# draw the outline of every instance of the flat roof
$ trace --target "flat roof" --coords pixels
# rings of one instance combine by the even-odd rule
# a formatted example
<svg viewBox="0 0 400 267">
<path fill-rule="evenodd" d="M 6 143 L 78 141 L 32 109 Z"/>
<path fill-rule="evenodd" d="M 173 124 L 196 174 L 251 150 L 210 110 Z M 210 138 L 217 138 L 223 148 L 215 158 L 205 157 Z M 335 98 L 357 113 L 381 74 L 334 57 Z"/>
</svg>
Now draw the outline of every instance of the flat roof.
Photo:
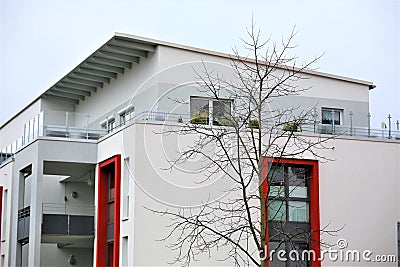
<svg viewBox="0 0 400 267">
<path fill-rule="evenodd" d="M 122 33 L 115 33 L 109 40 L 75 67 L 49 88 L 43 92 L 26 106 L 1 125 L 0 129 L 2 128 L 31 105 L 41 98 L 45 98 L 63 101 L 73 104 L 77 104 L 86 97 L 90 97 L 92 93 L 96 92 L 98 87 L 102 88 L 105 83 L 110 83 L 111 79 L 115 79 L 118 74 L 123 74 L 126 68 L 131 68 L 135 64 L 139 64 L 140 58 L 148 57 L 149 53 L 154 53 L 158 45 L 170 47 L 225 58 L 232 59 L 234 55 L 199 48 L 157 40 L 128 34 Z M 372 82 L 341 76 L 313 70 L 302 70 L 303 73 L 364 85 L 372 89 L 376 87 Z M 249 62 L 254 62 L 253 59 L 244 59 Z"/>
</svg>

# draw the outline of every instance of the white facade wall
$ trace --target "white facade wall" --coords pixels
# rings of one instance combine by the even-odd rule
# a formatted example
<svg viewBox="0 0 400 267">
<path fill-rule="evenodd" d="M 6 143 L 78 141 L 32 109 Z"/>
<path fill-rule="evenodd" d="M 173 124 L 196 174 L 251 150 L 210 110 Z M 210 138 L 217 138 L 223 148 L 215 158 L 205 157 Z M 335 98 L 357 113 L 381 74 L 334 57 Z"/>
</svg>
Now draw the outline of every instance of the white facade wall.
<svg viewBox="0 0 400 267">
<path fill-rule="evenodd" d="M 0 168 L 0 185 L 3 186 L 2 211 L 1 218 L 2 218 L 1 225 L 1 241 L 0 262 L 1 266 L 9 266 L 10 264 L 9 259 L 10 253 L 10 235 L 12 224 L 11 218 L 12 200 L 12 188 L 13 182 L 12 184 L 13 174 L 13 160 Z"/>
<path fill-rule="evenodd" d="M 348 242 L 348 249 L 369 250 L 375 255 L 397 255 L 397 223 L 400 219 L 399 206 L 399 192 L 400 170 L 398 162 L 400 158 L 400 144 L 396 142 L 361 140 L 340 137 L 329 142 L 328 146 L 335 147 L 331 150 L 324 150 L 319 153 L 333 160 L 319 163 L 320 226 L 336 232 L 336 236 L 331 236 L 326 233 L 322 234 L 322 242 L 334 245 L 340 237 Z M 99 143 L 99 162 L 120 153 L 123 158 L 130 157 L 130 170 L 133 175 L 130 179 L 130 207 L 129 216 L 121 221 L 121 238 L 128 235 L 129 249 L 133 254 L 128 254 L 128 263 L 137 266 L 149 265 L 162 266 L 173 260 L 174 252 L 167 248 L 168 242 L 158 241 L 169 233 L 167 226 L 172 222 L 167 218 L 153 213 L 147 209 L 162 211 L 173 209 L 178 205 L 193 206 L 221 193 L 229 183 L 223 178 L 209 185 L 199 187 L 195 182 L 203 177 L 200 173 L 181 172 L 175 170 L 171 172 L 166 169 L 178 148 L 191 142 L 169 136 L 165 137 L 157 133 L 162 131 L 163 125 L 142 122 L 131 126 Z M 219 262 L 224 256 L 224 248 L 209 257 L 205 255 L 199 256 L 200 262 L 193 262 L 193 265 L 231 266 L 231 262 Z M 376 262 L 343 262 L 331 261 L 327 257 L 322 266 L 376 266 Z M 392 266 L 393 263 L 379 263 L 380 266 Z M 121 262 L 125 259 L 121 248 Z"/>
</svg>

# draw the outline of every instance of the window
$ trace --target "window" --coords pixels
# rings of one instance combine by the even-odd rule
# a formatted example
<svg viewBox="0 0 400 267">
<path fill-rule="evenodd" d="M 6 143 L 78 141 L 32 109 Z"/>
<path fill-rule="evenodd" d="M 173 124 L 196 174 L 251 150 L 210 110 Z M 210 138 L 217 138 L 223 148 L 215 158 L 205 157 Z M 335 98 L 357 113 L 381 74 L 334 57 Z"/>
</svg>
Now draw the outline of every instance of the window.
<svg viewBox="0 0 400 267">
<path fill-rule="evenodd" d="M 271 164 L 269 171 L 270 189 L 268 197 L 268 216 L 269 220 L 276 221 L 307 222 L 309 222 L 309 184 L 310 170 L 306 167 L 302 167 L 281 165 Z"/>
<path fill-rule="evenodd" d="M 126 113 L 122 113 L 121 115 L 120 113 L 120 123 L 121 125 L 125 125 L 127 119 L 126 116 L 127 114 Z"/>
<path fill-rule="evenodd" d="M 133 117 L 134 107 L 131 105 L 129 105 L 119 111 L 118 112 L 119 118 L 120 116 L 120 122 L 119 120 L 120 125 L 124 125 L 128 122 L 130 122 Z"/>
<path fill-rule="evenodd" d="M 115 120 L 113 116 L 109 116 L 111 117 L 108 117 L 99 123 L 101 128 L 107 130 L 108 132 L 112 132 L 115 128 L 116 127 Z"/>
<path fill-rule="evenodd" d="M 322 124 L 328 124 L 332 125 L 334 121 L 335 126 L 336 125 L 341 125 L 341 118 L 342 110 L 327 108 L 323 108 L 322 111 Z"/>
<path fill-rule="evenodd" d="M 108 131 L 111 132 L 114 130 L 115 126 L 116 126 L 115 121 L 116 120 L 112 119 L 108 121 Z"/>
<path fill-rule="evenodd" d="M 232 100 L 222 99 L 212 99 L 196 97 L 191 97 L 190 102 L 190 107 L 191 123 L 196 124 L 201 124 L 208 125 L 211 123 L 213 124 L 211 125 L 226 126 L 232 125 Z"/>
<path fill-rule="evenodd" d="M 268 251 L 276 250 L 274 256 L 269 262 L 269 266 L 283 266 L 287 267 L 292 266 L 320 266 L 318 259 L 320 255 L 320 239 L 319 232 L 320 226 L 319 219 L 318 162 L 311 160 L 285 159 L 281 158 L 268 160 L 268 172 L 266 181 L 263 184 L 263 189 L 266 194 L 267 214 L 268 221 L 267 222 L 266 236 L 268 237 Z M 294 261 L 289 258 L 287 261 L 281 261 L 275 257 L 280 250 L 285 251 L 286 255 L 301 255 L 304 250 L 312 250 L 313 254 L 310 259 L 305 259 L 300 257 Z"/>
</svg>

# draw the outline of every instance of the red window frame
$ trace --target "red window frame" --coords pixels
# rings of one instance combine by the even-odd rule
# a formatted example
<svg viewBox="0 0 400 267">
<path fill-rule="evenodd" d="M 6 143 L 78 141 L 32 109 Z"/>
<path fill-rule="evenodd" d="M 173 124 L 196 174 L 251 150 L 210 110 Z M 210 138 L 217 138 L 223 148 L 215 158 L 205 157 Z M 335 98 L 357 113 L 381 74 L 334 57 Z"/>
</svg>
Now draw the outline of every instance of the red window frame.
<svg viewBox="0 0 400 267">
<path fill-rule="evenodd" d="M 312 266 L 319 267 L 321 266 L 320 255 L 320 219 L 319 196 L 319 166 L 317 160 L 298 159 L 278 158 L 264 158 L 262 172 L 264 179 L 262 185 L 263 196 L 267 204 L 268 199 L 266 195 L 268 191 L 268 169 L 269 163 L 274 163 L 296 165 L 300 165 L 307 166 L 311 167 L 311 175 L 309 184 L 310 196 L 310 222 L 311 240 L 310 249 L 315 252 L 315 258 L 311 262 Z M 265 219 L 268 223 L 268 209 L 266 209 L 265 215 Z M 268 225 L 266 228 L 266 236 L 268 239 Z M 268 243 L 267 245 L 267 254 L 268 252 Z M 269 264 L 267 261 L 267 267 Z"/>
<path fill-rule="evenodd" d="M 121 155 L 116 155 L 98 164 L 98 188 L 97 223 L 96 236 L 97 240 L 96 245 L 96 266 L 100 267 L 107 266 L 106 260 L 107 250 L 107 219 L 108 197 L 108 176 L 105 170 L 113 164 L 114 166 L 114 228 L 114 241 L 112 258 L 113 262 L 112 266 L 119 267 L 119 256 L 120 222 L 120 206 L 121 184 Z"/>
</svg>

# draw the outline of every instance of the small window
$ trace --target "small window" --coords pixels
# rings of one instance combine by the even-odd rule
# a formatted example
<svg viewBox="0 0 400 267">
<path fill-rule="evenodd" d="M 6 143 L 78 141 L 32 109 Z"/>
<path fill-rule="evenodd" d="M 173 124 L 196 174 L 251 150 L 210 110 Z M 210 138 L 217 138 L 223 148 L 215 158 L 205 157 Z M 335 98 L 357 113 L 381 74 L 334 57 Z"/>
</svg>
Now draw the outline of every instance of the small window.
<svg viewBox="0 0 400 267">
<path fill-rule="evenodd" d="M 191 123 L 196 124 L 209 124 L 209 101 L 208 99 L 198 98 L 191 98 L 190 105 L 190 107 Z"/>
<path fill-rule="evenodd" d="M 121 125 L 125 125 L 126 121 L 126 113 L 122 113 L 121 115 L 120 113 L 120 123 Z"/>
<path fill-rule="evenodd" d="M 124 125 L 132 120 L 133 118 L 134 107 L 132 105 L 128 105 L 116 113 L 119 115 L 119 123 L 120 125 Z"/>
<path fill-rule="evenodd" d="M 116 123 L 115 125 L 115 120 L 113 119 L 111 120 L 109 120 L 108 123 L 108 131 L 111 132 L 115 129 Z"/>
<path fill-rule="evenodd" d="M 213 100 L 213 125 L 227 126 L 232 125 L 231 110 L 232 101 L 228 100 Z"/>
<path fill-rule="evenodd" d="M 322 111 L 322 124 L 328 124 L 332 125 L 334 121 L 335 126 L 336 125 L 341 125 L 341 116 L 342 110 L 326 108 L 323 108 Z"/>
<path fill-rule="evenodd" d="M 208 125 L 212 122 L 212 125 L 223 126 L 228 126 L 232 125 L 232 100 L 224 99 L 212 99 L 196 97 L 191 97 L 190 102 L 190 107 L 191 123 L 196 124 L 201 124 Z"/>
<path fill-rule="evenodd" d="M 110 116 L 99 123 L 101 128 L 107 130 L 109 132 L 113 131 L 116 127 L 115 118 L 112 116 Z"/>
</svg>

